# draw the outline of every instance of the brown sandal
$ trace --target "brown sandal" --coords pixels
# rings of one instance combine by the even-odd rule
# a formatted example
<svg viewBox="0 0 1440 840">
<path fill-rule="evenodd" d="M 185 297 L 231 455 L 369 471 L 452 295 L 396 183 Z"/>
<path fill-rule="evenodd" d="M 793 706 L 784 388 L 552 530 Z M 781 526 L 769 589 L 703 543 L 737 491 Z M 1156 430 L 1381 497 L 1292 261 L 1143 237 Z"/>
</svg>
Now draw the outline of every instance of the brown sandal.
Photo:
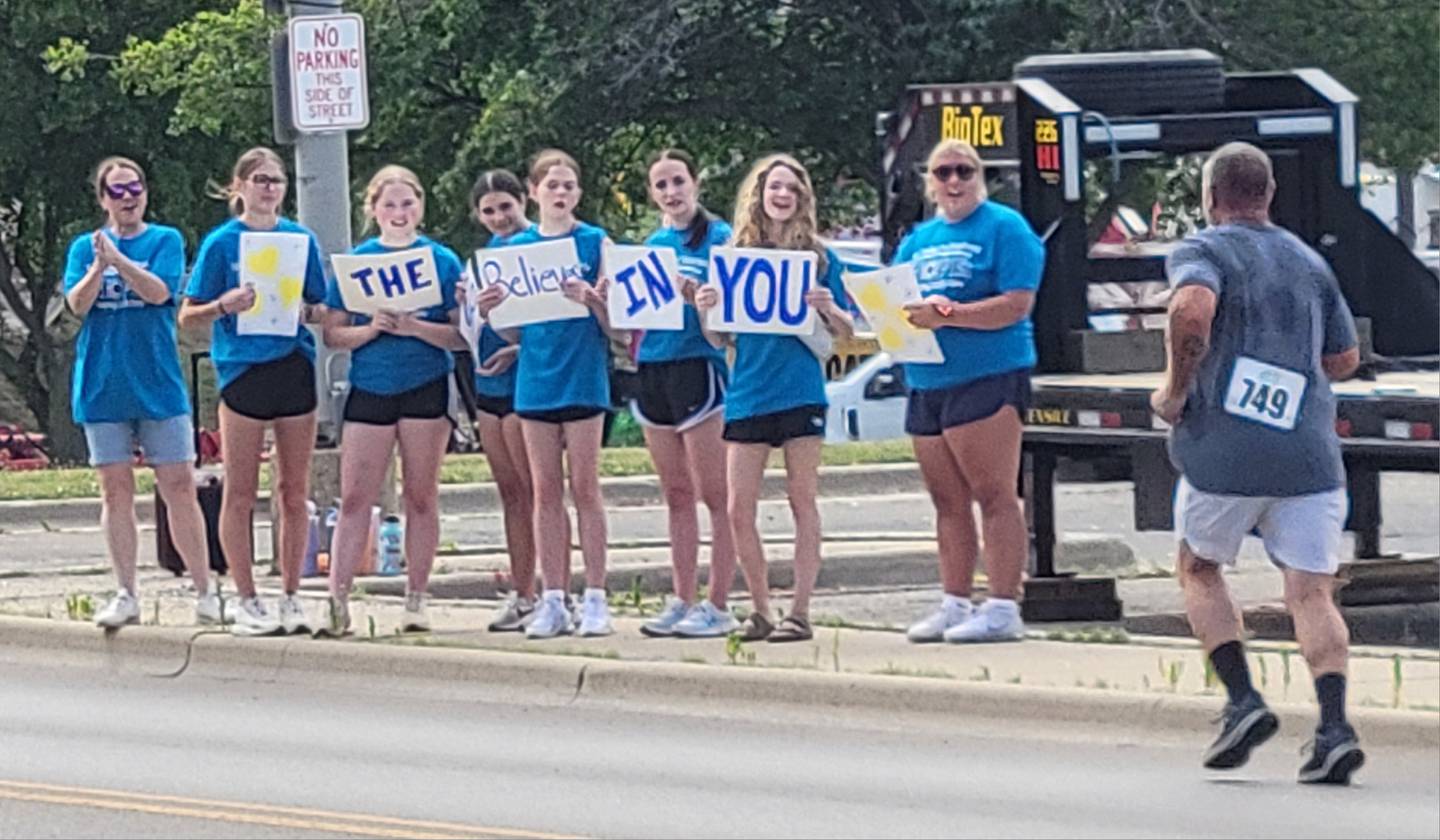
<svg viewBox="0 0 1440 840">
<path fill-rule="evenodd" d="M 776 629 L 768 636 L 768 641 L 772 643 L 780 643 L 806 641 L 813 638 L 813 632 L 810 624 L 806 618 L 791 615 L 784 618 Z"/>
<path fill-rule="evenodd" d="M 745 642 L 762 641 L 770 637 L 775 630 L 775 625 L 763 614 L 756 612 L 752 612 L 741 626 L 738 632 L 740 641 Z"/>
</svg>

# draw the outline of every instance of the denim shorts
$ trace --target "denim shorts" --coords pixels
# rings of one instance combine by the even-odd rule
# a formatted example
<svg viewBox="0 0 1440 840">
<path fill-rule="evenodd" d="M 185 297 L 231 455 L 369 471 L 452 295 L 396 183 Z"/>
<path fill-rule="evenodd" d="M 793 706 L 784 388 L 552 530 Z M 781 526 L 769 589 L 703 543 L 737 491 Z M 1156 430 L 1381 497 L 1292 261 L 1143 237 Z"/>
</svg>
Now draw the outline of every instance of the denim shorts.
<svg viewBox="0 0 1440 840">
<path fill-rule="evenodd" d="M 142 419 L 128 421 L 84 424 L 84 431 L 90 455 L 90 464 L 97 467 L 111 464 L 132 462 L 137 448 L 143 453 L 145 464 L 152 466 L 193 461 L 195 456 L 192 420 L 189 415 L 179 415 L 161 420 Z"/>
</svg>

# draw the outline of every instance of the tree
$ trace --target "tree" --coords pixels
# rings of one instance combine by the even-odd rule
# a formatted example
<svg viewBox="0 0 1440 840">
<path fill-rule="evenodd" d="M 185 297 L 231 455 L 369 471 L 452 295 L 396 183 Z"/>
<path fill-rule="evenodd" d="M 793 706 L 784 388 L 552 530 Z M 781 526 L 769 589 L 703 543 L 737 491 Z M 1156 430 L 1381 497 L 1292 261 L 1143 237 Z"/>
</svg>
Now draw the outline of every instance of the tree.
<svg viewBox="0 0 1440 840">
<path fill-rule="evenodd" d="M 128 154 L 147 164 L 177 159 L 184 143 L 167 143 L 156 125 L 163 125 L 166 103 L 125 96 L 107 73 L 91 74 L 85 62 L 72 65 L 66 78 L 48 73 L 43 53 L 67 37 L 94 50 L 96 56 L 120 52 L 128 36 L 162 33 L 167 15 L 189 16 L 205 4 L 164 0 L 128 0 L 123 5 L 87 0 L 54 0 L 46 3 L 0 0 L 0 112 L 6 115 L 6 129 L 0 133 L 0 297 L 7 315 L 0 318 L 0 375 L 18 392 L 40 429 L 50 435 L 52 454 L 63 461 L 83 458 L 84 442 L 69 416 L 69 390 L 73 336 L 78 324 L 65 310 L 58 294 L 66 241 L 97 222 L 97 209 L 87 175 L 106 154 Z M 163 213 L 180 192 L 172 190 L 174 171 L 156 177 L 154 206 Z"/>
</svg>

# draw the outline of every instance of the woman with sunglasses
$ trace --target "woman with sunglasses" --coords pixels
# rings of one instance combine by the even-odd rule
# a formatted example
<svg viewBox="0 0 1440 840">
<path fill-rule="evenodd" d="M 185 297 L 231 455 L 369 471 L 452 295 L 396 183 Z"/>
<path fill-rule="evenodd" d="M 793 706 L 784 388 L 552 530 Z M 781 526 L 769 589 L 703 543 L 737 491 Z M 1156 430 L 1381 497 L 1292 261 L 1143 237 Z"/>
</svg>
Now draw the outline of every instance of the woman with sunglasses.
<svg viewBox="0 0 1440 840">
<path fill-rule="evenodd" d="M 912 642 L 976 642 L 1020 639 L 1024 632 L 1018 604 L 1029 539 L 1017 491 L 1021 451 L 1022 416 L 1030 399 L 1030 369 L 1037 363 L 1030 313 L 1044 271 L 1044 246 L 1020 214 L 988 199 L 981 160 L 972 145 L 948 139 L 935 146 L 928 160 L 927 191 L 937 216 L 915 228 L 901 243 L 894 262 L 913 263 L 923 299 L 905 307 L 914 326 L 934 330 L 945 357 L 940 364 L 906 364 L 905 373 L 911 390 L 905 423 L 936 512 L 943 601 L 935 612 L 908 629 Z M 973 507 L 979 505 L 990 597 L 979 608 L 972 607 L 971 594 L 979 550 Z"/>
<path fill-rule="evenodd" d="M 96 616 L 96 624 L 109 630 L 140 621 L 136 582 L 137 531 L 134 507 L 134 455 L 137 445 L 154 474 L 177 549 L 190 574 L 197 594 L 196 623 L 215 624 L 222 620 L 219 599 L 209 586 L 206 532 L 190 464 L 194 457 L 193 430 L 176 350 L 175 307 L 184 268 L 184 243 L 177 229 L 144 221 L 148 202 L 145 173 L 138 164 L 120 156 L 102 160 L 94 176 L 95 195 L 106 216 L 104 227 L 77 237 L 70 245 L 63 287 L 69 308 L 83 321 L 77 340 L 72 387 L 72 415 L 84 429 L 92 466 L 96 467 L 102 492 L 102 523 L 120 591 Z"/>
<path fill-rule="evenodd" d="M 302 293 L 309 321 L 314 321 L 314 308 L 325 296 L 324 268 L 318 244 L 308 230 L 280 215 L 288 184 L 282 159 L 269 148 L 258 147 L 241 154 L 221 195 L 227 199 L 233 218 L 210 232 L 202 243 L 179 316 L 182 328 L 213 324 L 211 352 L 220 388 L 219 416 L 225 483 L 220 520 L 220 539 L 241 600 L 232 630 L 237 635 L 311 632 L 313 628 L 297 596 L 308 533 L 307 499 L 310 462 L 315 440 L 317 398 L 314 367 L 315 345 L 311 332 L 302 322 L 293 335 L 240 335 L 236 316 L 256 304 L 255 288 L 241 285 L 239 276 L 240 236 L 247 232 L 300 233 L 310 238 Z M 267 425 L 273 428 L 277 479 L 272 491 L 277 500 L 280 562 L 284 592 L 275 615 L 257 597 L 253 574 L 252 515 L 258 490 L 258 470 Z"/>
</svg>

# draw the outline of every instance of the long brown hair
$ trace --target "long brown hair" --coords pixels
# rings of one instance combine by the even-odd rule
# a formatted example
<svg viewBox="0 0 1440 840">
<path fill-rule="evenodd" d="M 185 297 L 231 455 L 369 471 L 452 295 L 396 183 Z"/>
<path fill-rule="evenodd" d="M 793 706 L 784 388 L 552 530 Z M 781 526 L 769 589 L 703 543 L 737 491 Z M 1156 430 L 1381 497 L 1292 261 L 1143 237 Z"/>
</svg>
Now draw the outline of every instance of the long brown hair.
<svg viewBox="0 0 1440 840">
<path fill-rule="evenodd" d="M 212 184 L 209 192 L 211 196 L 226 201 L 231 215 L 238 217 L 244 213 L 244 202 L 240 191 L 242 185 L 258 168 L 267 163 L 273 163 L 284 172 L 285 166 L 283 159 L 274 151 L 267 147 L 254 147 L 241 154 L 233 167 L 231 178 L 228 184 L 221 186 Z"/>
<path fill-rule="evenodd" d="M 819 238 L 815 194 L 808 172 L 795 158 L 787 154 L 773 154 L 759 160 L 745 177 L 739 188 L 735 207 L 733 244 L 741 247 L 770 247 L 788 250 L 812 250 L 819 256 L 818 270 L 823 273 L 826 267 L 826 251 Z M 798 205 L 793 216 L 783 224 L 773 242 L 767 235 L 764 223 L 768 218 L 765 214 L 763 203 L 764 189 L 769 176 L 777 167 L 786 167 L 796 176 L 800 184 Z"/>
</svg>

